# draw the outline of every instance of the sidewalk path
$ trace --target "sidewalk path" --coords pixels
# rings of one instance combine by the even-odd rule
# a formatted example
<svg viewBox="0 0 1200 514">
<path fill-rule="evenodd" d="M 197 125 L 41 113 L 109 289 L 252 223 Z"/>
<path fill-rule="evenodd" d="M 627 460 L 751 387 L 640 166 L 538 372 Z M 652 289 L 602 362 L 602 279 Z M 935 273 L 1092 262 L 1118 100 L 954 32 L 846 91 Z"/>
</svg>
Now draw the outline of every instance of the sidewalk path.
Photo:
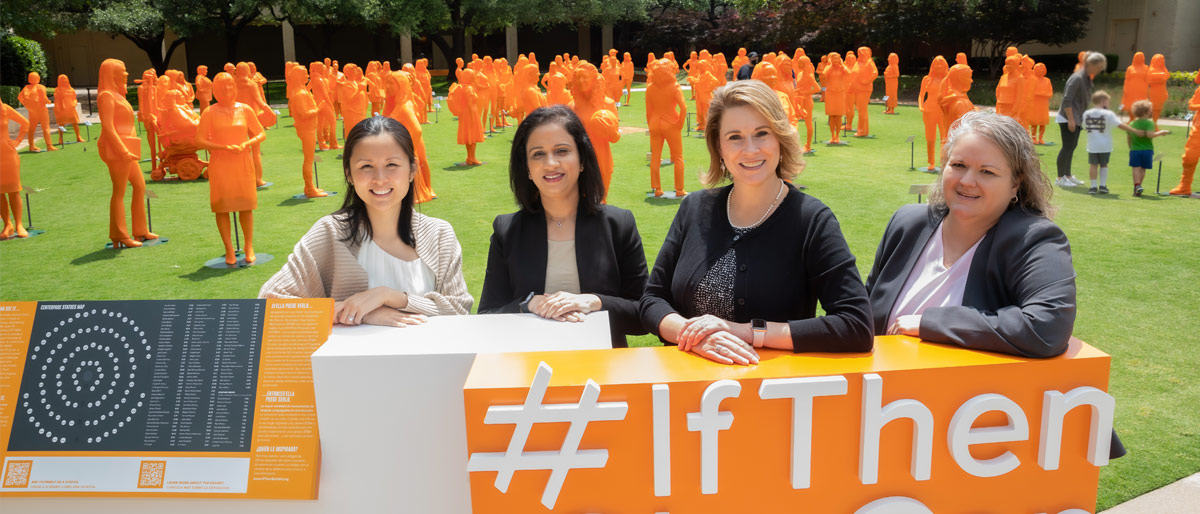
<svg viewBox="0 0 1200 514">
<path fill-rule="evenodd" d="M 1200 472 L 1173 483 L 1135 498 L 1105 511 L 1099 514 L 1194 514 L 1200 512 Z"/>
</svg>

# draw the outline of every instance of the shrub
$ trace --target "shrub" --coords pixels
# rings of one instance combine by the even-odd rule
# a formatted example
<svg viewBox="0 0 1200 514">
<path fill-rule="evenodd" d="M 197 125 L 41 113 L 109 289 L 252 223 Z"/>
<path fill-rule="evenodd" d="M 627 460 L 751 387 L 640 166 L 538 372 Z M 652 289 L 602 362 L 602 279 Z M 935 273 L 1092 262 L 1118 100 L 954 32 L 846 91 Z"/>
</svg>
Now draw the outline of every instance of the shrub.
<svg viewBox="0 0 1200 514">
<path fill-rule="evenodd" d="M 40 44 L 35 41 L 9 34 L 0 37 L 0 84 L 14 86 L 24 86 L 27 82 L 28 73 L 37 72 L 46 81 L 48 74 L 45 54 Z"/>
</svg>

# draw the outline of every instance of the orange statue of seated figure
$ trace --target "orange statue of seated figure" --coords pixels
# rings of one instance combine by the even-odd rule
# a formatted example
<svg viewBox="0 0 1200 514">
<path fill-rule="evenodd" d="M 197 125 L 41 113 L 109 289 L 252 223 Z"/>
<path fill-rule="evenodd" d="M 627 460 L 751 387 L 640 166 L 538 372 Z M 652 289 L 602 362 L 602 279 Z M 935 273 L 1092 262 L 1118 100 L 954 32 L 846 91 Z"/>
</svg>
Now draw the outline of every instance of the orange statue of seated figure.
<svg viewBox="0 0 1200 514">
<path fill-rule="evenodd" d="M 415 157 L 418 167 L 418 173 L 413 182 L 413 202 L 419 204 L 435 199 L 437 195 L 432 189 L 430 168 L 427 160 L 426 147 L 423 141 L 423 132 L 412 97 L 412 80 L 407 77 L 408 73 L 402 71 L 389 73 L 389 87 L 393 93 L 395 101 L 391 111 L 388 116 L 398 121 L 407 128 L 413 141 Z"/>
<path fill-rule="evenodd" d="M 1182 171 L 1180 183 L 1169 192 L 1173 195 L 1189 195 L 1193 193 L 1191 188 L 1198 161 L 1200 161 L 1200 124 L 1193 122 L 1185 144 L 1182 159 Z M 1200 114 L 1200 72 L 1198 72 L 1194 81 L 1198 86 L 1187 105 L 1187 109 L 1196 114 Z"/>
<path fill-rule="evenodd" d="M 264 94 L 258 83 L 254 81 L 254 77 L 249 64 L 242 62 L 236 66 L 235 82 L 237 103 L 242 103 L 248 106 L 255 114 L 262 128 L 275 124 L 276 116 L 265 100 Z M 262 186 L 266 184 L 262 177 L 263 173 L 261 154 L 261 139 L 251 144 L 251 157 L 254 168 L 257 186 Z"/>
<path fill-rule="evenodd" d="M 151 175 L 153 180 L 162 180 L 169 171 L 178 175 L 180 179 L 189 180 L 200 178 L 207 163 L 200 160 L 196 152 L 201 148 L 196 145 L 195 136 L 200 117 L 192 110 L 191 105 L 184 97 L 184 93 L 177 89 L 168 89 L 158 116 L 158 141 L 162 147 L 158 167 L 154 168 Z M 160 80 L 160 85 L 167 82 Z"/>
<path fill-rule="evenodd" d="M 1147 99 L 1149 86 L 1148 81 L 1149 68 L 1146 64 L 1144 53 L 1139 51 L 1134 54 L 1131 65 L 1126 68 L 1123 86 L 1123 95 L 1119 105 L 1118 112 L 1130 113 L 1131 106 L 1137 101 Z"/>
<path fill-rule="evenodd" d="M 3 220 L 3 229 L 0 233 L 0 239 L 7 239 L 14 236 L 23 238 L 29 235 L 22 223 L 23 207 L 21 197 L 22 186 L 20 180 L 20 161 L 16 148 L 29 124 L 26 118 L 15 109 L 0 101 L 0 125 L 3 129 L 3 141 L 0 141 L 0 216 Z M 10 121 L 18 124 L 17 137 L 12 139 L 8 137 Z"/>
<path fill-rule="evenodd" d="M 935 144 L 944 116 L 938 95 L 949 70 L 948 64 L 942 56 L 938 55 L 932 61 L 929 72 L 922 80 L 918 96 L 918 104 L 924 122 L 928 162 L 928 170 L 936 170 L 935 159 Z M 945 138 L 945 132 L 941 136 Z"/>
<path fill-rule="evenodd" d="M 620 140 L 619 123 L 615 102 L 603 92 L 601 77 L 595 67 L 590 63 L 583 62 L 577 67 L 570 84 L 571 88 L 575 93 L 572 108 L 582 121 L 596 154 L 605 191 L 605 201 L 610 187 L 613 170 L 613 162 L 611 144 Z"/>
<path fill-rule="evenodd" d="M 230 213 L 237 213 L 245 241 L 244 254 L 246 263 L 253 263 L 256 257 L 253 248 L 253 211 L 257 206 L 256 176 L 250 153 L 253 146 L 265 140 L 265 134 L 255 111 L 251 106 L 237 101 L 240 96 L 234 77 L 220 72 L 213 80 L 217 103 L 205 111 L 201 117 L 196 139 L 198 144 L 210 151 L 209 175 L 210 203 L 225 250 L 226 265 L 236 265 L 237 260 L 231 236 Z"/>
<path fill-rule="evenodd" d="M 59 74 L 57 81 L 54 98 L 54 108 L 57 125 L 61 127 L 68 125 L 72 125 L 74 130 L 77 143 L 86 141 L 81 137 L 79 129 L 78 106 L 77 95 L 74 89 L 70 84 L 68 78 L 65 74 Z"/>
<path fill-rule="evenodd" d="M 858 67 L 852 79 L 855 108 L 859 116 L 859 121 L 855 135 L 859 137 L 865 137 L 869 135 L 869 119 L 868 108 L 870 97 L 873 91 L 873 84 L 879 73 L 873 60 L 870 48 L 864 46 L 858 49 Z"/>
<path fill-rule="evenodd" d="M 652 63 L 649 71 L 650 81 L 646 91 L 646 110 L 651 146 L 651 183 L 655 196 L 661 196 L 663 192 L 660 177 L 661 154 L 664 141 L 669 146 L 671 159 L 674 165 L 676 197 L 688 194 L 684 189 L 685 173 L 681 132 L 686 122 L 687 109 L 681 89 L 675 79 L 674 67 L 668 59 L 661 59 Z"/>
<path fill-rule="evenodd" d="M 947 124 L 952 124 L 964 114 L 975 109 L 967 95 L 972 83 L 971 69 L 963 65 L 957 64 L 951 67 L 945 80 L 949 81 L 950 91 L 941 101 L 942 108 Z"/>
<path fill-rule="evenodd" d="M 207 77 L 208 67 L 200 64 L 197 68 L 197 72 L 195 80 L 195 92 L 199 107 L 201 113 L 208 108 L 212 101 L 212 81 Z"/>
<path fill-rule="evenodd" d="M 1003 73 L 996 87 L 995 93 L 996 103 L 995 108 L 997 113 L 1015 118 L 1015 107 L 1020 81 L 1019 74 L 1020 58 L 1017 56 L 1011 56 L 1006 58 L 1003 68 Z"/>
<path fill-rule="evenodd" d="M 314 161 L 316 146 L 318 118 L 318 107 L 315 99 L 306 84 L 309 80 L 307 71 L 303 66 L 297 65 L 288 70 L 286 78 L 288 93 L 288 103 L 289 111 L 294 121 L 294 128 L 302 144 L 302 176 L 305 184 L 304 189 L 305 196 L 309 198 L 323 197 L 328 196 L 323 190 L 317 187 L 314 181 Z"/>
<path fill-rule="evenodd" d="M 898 65 L 899 61 L 897 53 L 890 53 L 888 57 L 888 65 L 885 70 L 884 74 L 885 80 L 885 94 L 887 97 L 884 114 L 896 114 L 895 110 L 898 103 L 897 97 L 898 91 L 898 79 L 900 72 Z"/>
<path fill-rule="evenodd" d="M 1034 139 L 1035 144 L 1044 144 L 1044 135 L 1046 126 L 1049 122 L 1049 104 L 1053 94 L 1053 86 L 1051 80 L 1046 77 L 1047 69 L 1043 63 L 1038 63 L 1033 67 L 1034 81 L 1032 99 L 1027 110 L 1031 133 Z"/>
<path fill-rule="evenodd" d="M 362 70 L 356 64 L 350 63 L 344 69 L 346 80 L 340 83 L 338 87 L 338 95 L 342 110 L 343 120 L 343 138 L 347 137 L 351 129 L 359 122 L 367 117 L 368 103 L 367 93 L 364 82 Z"/>
<path fill-rule="evenodd" d="M 1152 57 L 1147 76 L 1148 91 L 1147 97 L 1150 101 L 1152 105 L 1152 116 L 1155 126 L 1155 130 L 1158 130 L 1158 122 L 1164 105 L 1168 97 L 1168 92 L 1166 84 L 1170 74 L 1165 64 L 1165 57 L 1161 54 L 1156 54 Z"/>
<path fill-rule="evenodd" d="M 829 118 L 829 126 L 831 133 L 830 143 L 840 143 L 839 133 L 842 125 L 842 118 L 846 113 L 847 93 L 851 72 L 844 63 L 840 55 L 835 52 L 829 54 L 829 61 L 822 78 L 825 88 L 825 113 Z"/>
<path fill-rule="evenodd" d="M 798 115 L 805 120 L 806 132 L 806 141 L 804 149 L 805 153 L 813 151 L 811 146 L 814 136 L 814 108 L 813 95 L 819 92 L 821 88 L 815 77 L 815 69 L 809 57 L 803 54 L 799 59 L 800 73 L 797 77 L 795 91 L 799 108 Z"/>
<path fill-rule="evenodd" d="M 458 125 L 457 140 L 458 144 L 465 145 L 467 152 L 466 165 L 479 165 L 484 164 L 475 157 L 476 144 L 484 142 L 482 123 L 480 115 L 480 98 L 473 85 L 475 78 L 474 70 L 466 69 L 460 75 L 459 87 L 446 99 L 452 114 L 458 117 Z"/>
<path fill-rule="evenodd" d="M 159 238 L 148 229 L 144 198 L 145 184 L 143 174 L 138 165 L 142 141 L 136 136 L 136 122 L 132 107 L 126 99 L 126 87 L 128 75 L 123 61 L 110 58 L 100 64 L 97 101 L 101 127 L 101 134 L 98 141 L 98 152 L 101 159 L 107 165 L 112 183 L 112 194 L 110 200 L 110 219 L 109 236 L 114 248 L 142 246 L 141 241 Z M 126 230 L 124 203 L 125 191 L 132 185 L 131 206 L 133 239 Z"/>
<path fill-rule="evenodd" d="M 40 126 L 47 149 L 53 151 L 58 149 L 52 145 L 49 124 L 49 113 L 48 104 L 50 103 L 45 86 L 40 83 L 40 75 L 34 71 L 28 74 L 28 84 L 24 86 L 18 95 L 19 102 L 27 109 L 29 122 L 27 132 L 28 143 L 30 152 L 37 152 L 42 151 L 35 145 L 34 138 L 36 127 Z"/>
</svg>

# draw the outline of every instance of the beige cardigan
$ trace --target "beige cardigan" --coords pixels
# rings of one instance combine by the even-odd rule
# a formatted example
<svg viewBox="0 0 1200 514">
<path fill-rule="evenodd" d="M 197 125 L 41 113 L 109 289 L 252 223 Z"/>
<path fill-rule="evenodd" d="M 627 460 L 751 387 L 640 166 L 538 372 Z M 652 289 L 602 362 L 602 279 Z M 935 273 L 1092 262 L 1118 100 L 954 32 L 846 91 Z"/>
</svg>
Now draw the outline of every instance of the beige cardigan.
<svg viewBox="0 0 1200 514">
<path fill-rule="evenodd" d="M 368 288 L 368 276 L 357 260 L 357 254 L 361 246 L 360 242 L 348 243 L 340 240 L 347 234 L 333 215 L 326 215 L 318 220 L 295 246 L 285 265 L 263 285 L 258 298 L 316 298 L 329 297 L 341 301 Z M 462 251 L 451 225 L 445 221 L 414 212 L 412 223 L 418 257 L 435 275 L 435 290 L 422 296 L 409 296 L 407 311 L 428 315 L 469 314 L 473 302 L 462 275 Z"/>
</svg>

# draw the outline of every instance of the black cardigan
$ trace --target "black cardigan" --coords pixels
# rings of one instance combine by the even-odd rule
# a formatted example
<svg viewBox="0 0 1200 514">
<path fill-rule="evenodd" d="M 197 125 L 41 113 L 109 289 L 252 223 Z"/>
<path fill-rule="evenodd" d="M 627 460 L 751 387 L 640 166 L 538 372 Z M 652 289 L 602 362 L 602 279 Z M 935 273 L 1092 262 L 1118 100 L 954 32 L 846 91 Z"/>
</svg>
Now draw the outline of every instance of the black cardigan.
<svg viewBox="0 0 1200 514">
<path fill-rule="evenodd" d="M 630 211 L 603 204 L 598 213 L 590 214 L 581 211 L 577 216 L 575 230 L 575 249 L 581 292 L 597 295 L 609 316 L 613 347 L 627 347 L 626 335 L 646 334 L 638 315 L 638 301 L 644 292 L 647 278 L 645 255 L 634 217 Z M 498 216 L 494 220 L 485 278 L 478 313 L 519 313 L 519 304 L 529 293 L 544 294 L 548 250 L 545 212 L 522 211 Z"/>
<path fill-rule="evenodd" d="M 734 322 L 744 323 L 756 318 L 790 324 L 794 352 L 867 352 L 873 347 L 870 304 L 852 255 L 831 210 L 818 200 L 801 192 L 789 184 L 787 195 L 767 220 L 744 236 L 737 236 L 728 222 L 726 201 L 732 186 L 693 192 L 681 204 L 659 253 L 640 307 L 643 325 L 656 335 L 662 318 L 675 311 L 687 318 L 705 314 L 696 310 L 694 303 L 695 290 L 704 275 L 731 246 L 736 248 L 736 275 L 734 279 Z M 815 317 L 818 299 L 826 316 Z"/>
<path fill-rule="evenodd" d="M 1009 208 L 979 242 L 969 269 L 961 306 L 930 308 L 923 313 L 919 329 L 921 339 L 966 347 L 1028 357 L 1053 357 L 1066 351 L 1076 315 L 1076 286 L 1068 240 L 1060 228 L 1047 218 L 1027 213 L 1017 208 Z M 866 281 L 874 313 L 875 334 L 885 334 L 887 319 L 912 269 L 933 233 L 946 215 L 946 210 L 922 205 L 907 205 L 898 210 L 891 219 L 877 250 L 874 266 Z"/>
</svg>

